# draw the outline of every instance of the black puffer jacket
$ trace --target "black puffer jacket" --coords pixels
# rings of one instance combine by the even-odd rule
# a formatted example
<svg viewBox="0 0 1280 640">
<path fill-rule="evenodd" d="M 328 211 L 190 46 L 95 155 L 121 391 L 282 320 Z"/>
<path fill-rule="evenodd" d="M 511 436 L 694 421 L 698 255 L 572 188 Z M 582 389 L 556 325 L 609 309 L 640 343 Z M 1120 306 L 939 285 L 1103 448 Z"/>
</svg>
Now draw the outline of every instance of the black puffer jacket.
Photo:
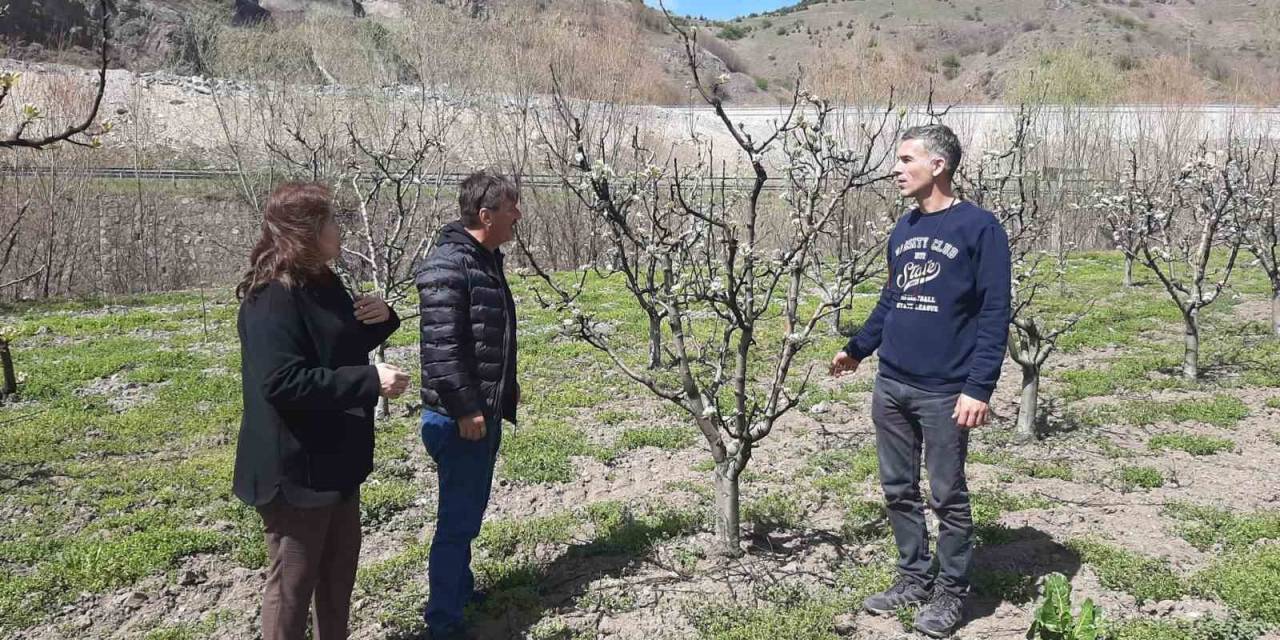
<svg viewBox="0 0 1280 640">
<path fill-rule="evenodd" d="M 471 236 L 459 221 L 442 228 L 435 248 L 418 266 L 415 278 L 420 297 L 422 398 L 426 408 L 457 418 L 481 412 L 490 418 L 504 418 L 514 424 L 516 418 L 517 385 L 516 381 L 517 355 L 515 305 L 503 271 L 502 251 L 489 251 Z"/>
</svg>

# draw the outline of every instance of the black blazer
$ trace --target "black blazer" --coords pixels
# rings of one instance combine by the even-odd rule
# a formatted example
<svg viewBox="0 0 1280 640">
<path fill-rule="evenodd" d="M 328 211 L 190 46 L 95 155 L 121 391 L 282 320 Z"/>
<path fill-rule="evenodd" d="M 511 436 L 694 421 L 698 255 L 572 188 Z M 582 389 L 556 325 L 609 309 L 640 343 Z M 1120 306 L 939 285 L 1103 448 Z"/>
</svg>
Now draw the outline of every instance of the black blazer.
<svg viewBox="0 0 1280 640">
<path fill-rule="evenodd" d="M 355 319 L 353 300 L 335 277 L 330 283 L 301 285 L 290 288 L 274 281 L 247 295 L 239 308 L 238 323 L 244 407 L 234 466 L 233 489 L 238 498 L 251 505 L 265 504 L 275 496 L 282 478 L 314 490 L 353 492 L 372 470 L 374 441 L 373 410 L 379 398 L 380 383 L 376 368 L 369 364 L 368 353 L 391 336 L 401 323 L 393 311 L 389 321 L 368 326 Z"/>
</svg>

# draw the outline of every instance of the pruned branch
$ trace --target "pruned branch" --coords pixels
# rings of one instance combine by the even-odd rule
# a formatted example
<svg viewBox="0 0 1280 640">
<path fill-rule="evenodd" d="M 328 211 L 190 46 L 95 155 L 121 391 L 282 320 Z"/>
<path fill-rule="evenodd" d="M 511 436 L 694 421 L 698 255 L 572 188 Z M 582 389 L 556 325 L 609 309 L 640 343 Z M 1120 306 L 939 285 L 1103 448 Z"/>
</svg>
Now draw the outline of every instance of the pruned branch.
<svg viewBox="0 0 1280 640">
<path fill-rule="evenodd" d="M 94 124 L 105 93 L 111 33 L 109 5 L 107 0 L 99 0 L 101 42 L 95 95 L 89 111 L 85 118 L 77 124 L 73 124 L 61 131 L 41 137 L 24 137 L 25 128 L 41 117 L 37 108 L 29 106 L 24 108 L 19 121 L 13 129 L 0 138 L 0 148 L 24 148 L 40 150 L 63 141 L 76 145 L 90 147 L 98 146 L 96 138 L 86 142 L 76 139 Z M 18 78 L 18 74 L 3 71 L 0 75 L 0 108 L 2 108 Z"/>
</svg>

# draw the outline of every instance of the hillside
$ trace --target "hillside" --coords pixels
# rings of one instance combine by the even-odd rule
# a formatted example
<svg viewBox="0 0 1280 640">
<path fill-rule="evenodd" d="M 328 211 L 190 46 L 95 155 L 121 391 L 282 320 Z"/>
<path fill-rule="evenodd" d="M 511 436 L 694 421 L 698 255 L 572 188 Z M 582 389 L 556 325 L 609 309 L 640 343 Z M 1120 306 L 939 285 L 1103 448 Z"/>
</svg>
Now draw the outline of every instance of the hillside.
<svg viewBox="0 0 1280 640">
<path fill-rule="evenodd" d="M 722 38 L 736 38 L 731 44 L 755 75 L 771 82 L 790 78 L 797 63 L 806 63 L 834 90 L 882 89 L 889 82 L 902 86 L 902 79 L 933 80 L 946 95 L 968 94 L 971 99 L 1017 99 L 1036 91 L 1030 71 L 1049 83 L 1050 98 L 1073 101 L 1196 102 L 1235 100 L 1275 104 L 1280 84 L 1280 3 L 1257 0 L 888 0 L 830 0 L 717 26 Z"/>
<path fill-rule="evenodd" d="M 733 71 L 726 93 L 733 103 L 770 105 L 787 98 L 801 65 L 817 93 L 845 99 L 871 99 L 886 95 L 889 87 L 920 97 L 932 86 L 938 98 L 952 102 L 1017 101 L 1040 95 L 1056 101 L 1095 103 L 1116 102 L 1196 103 L 1213 102 L 1280 104 L 1280 4 L 1266 0 L 808 0 L 790 8 L 724 23 L 691 18 L 717 72 Z M 658 12 L 635 0 L 261 0 L 261 10 L 251 0 L 225 1 L 214 7 L 189 0 L 120 0 L 114 62 L 130 68 L 246 78 L 283 76 L 312 82 L 369 85 L 416 81 L 473 82 L 486 88 L 513 82 L 539 92 L 549 87 L 548 63 L 572 69 L 570 87 L 576 93 L 636 102 L 679 103 L 688 98 L 687 75 L 673 31 Z M 92 0 L 13 0 L 0 32 L 0 44 L 9 57 L 39 61 L 86 62 Z M 268 14 L 256 27 L 241 25 Z"/>
</svg>

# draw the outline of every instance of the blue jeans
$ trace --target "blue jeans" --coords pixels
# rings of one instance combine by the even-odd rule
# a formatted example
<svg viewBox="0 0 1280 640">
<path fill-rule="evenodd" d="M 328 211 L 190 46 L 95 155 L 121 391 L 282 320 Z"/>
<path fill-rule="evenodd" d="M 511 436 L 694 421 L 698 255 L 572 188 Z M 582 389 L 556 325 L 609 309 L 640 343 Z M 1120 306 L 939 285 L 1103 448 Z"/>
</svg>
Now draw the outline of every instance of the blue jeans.
<svg viewBox="0 0 1280 640">
<path fill-rule="evenodd" d="M 927 588 L 932 582 L 929 576 L 932 560 L 924 515 L 924 505 L 919 488 L 922 451 L 930 482 L 929 506 L 940 520 L 937 553 L 939 568 L 936 586 L 962 598 L 968 593 L 973 541 L 973 522 L 965 472 L 969 432 L 959 427 L 952 416 L 959 394 L 928 392 L 879 375 L 872 396 L 872 416 L 875 427 L 880 478 L 887 504 L 888 517 L 899 552 L 898 567 L 900 574 Z"/>
<path fill-rule="evenodd" d="M 501 419 L 487 419 L 485 438 L 475 441 L 460 438 L 457 420 L 425 409 L 421 423 L 421 436 L 427 452 L 437 464 L 439 491 L 436 527 L 429 555 L 429 596 L 424 616 L 428 628 L 434 634 L 443 634 L 463 625 L 463 609 L 474 594 L 474 577 L 471 567 L 471 543 L 478 534 L 490 496 L 495 464 L 501 438 Z"/>
</svg>

